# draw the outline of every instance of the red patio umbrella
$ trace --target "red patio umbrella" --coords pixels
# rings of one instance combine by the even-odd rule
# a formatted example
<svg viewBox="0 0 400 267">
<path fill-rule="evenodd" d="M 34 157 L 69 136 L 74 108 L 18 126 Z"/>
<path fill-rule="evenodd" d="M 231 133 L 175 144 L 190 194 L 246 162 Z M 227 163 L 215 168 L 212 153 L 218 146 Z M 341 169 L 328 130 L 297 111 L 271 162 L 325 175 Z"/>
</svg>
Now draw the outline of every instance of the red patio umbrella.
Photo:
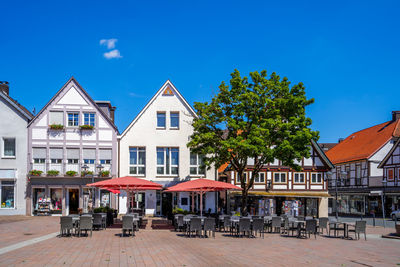
<svg viewBox="0 0 400 267">
<path fill-rule="evenodd" d="M 124 190 L 128 192 L 135 192 L 145 190 L 162 190 L 162 185 L 151 181 L 134 177 L 128 176 L 124 177 L 114 178 L 90 184 L 87 184 L 87 186 L 103 188 L 109 190 L 109 191 L 114 190 L 121 191 L 119 190 Z M 129 204 L 127 200 L 127 209 Z"/>
<path fill-rule="evenodd" d="M 166 192 L 200 192 L 200 210 L 202 216 L 202 196 L 204 192 L 226 191 L 227 190 L 241 190 L 241 188 L 232 184 L 213 180 L 200 178 L 200 179 L 191 180 L 186 182 L 183 182 L 179 184 L 172 186 L 167 189 L 166 188 Z"/>
</svg>

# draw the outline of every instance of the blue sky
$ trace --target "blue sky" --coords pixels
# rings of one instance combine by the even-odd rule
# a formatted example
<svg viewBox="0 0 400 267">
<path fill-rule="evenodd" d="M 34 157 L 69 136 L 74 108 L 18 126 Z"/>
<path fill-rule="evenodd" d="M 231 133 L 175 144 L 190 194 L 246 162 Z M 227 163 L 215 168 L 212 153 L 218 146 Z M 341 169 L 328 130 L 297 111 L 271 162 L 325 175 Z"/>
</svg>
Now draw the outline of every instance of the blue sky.
<svg viewBox="0 0 400 267">
<path fill-rule="evenodd" d="M 0 80 L 10 81 L 10 94 L 29 109 L 40 110 L 72 75 L 95 100 L 109 100 L 117 106 L 116 123 L 121 133 L 167 78 L 171 80 L 190 103 L 209 100 L 217 91 L 220 82 L 229 80 L 229 74 L 236 68 L 243 74 L 256 70 L 274 71 L 295 83 L 302 81 L 306 87 L 307 96 L 315 98 L 315 103 L 307 109 L 307 115 L 313 119 L 313 128 L 320 131 L 320 142 L 332 142 L 353 132 L 390 119 L 392 110 L 400 110 L 400 87 L 398 83 L 400 52 L 400 41 L 398 12 L 400 7 L 399 1 L 294 1 L 85 1 L 6 1 L 1 4 Z M 99 43 L 104 39 L 118 39 L 107 47 L 107 42 Z M 103 53 L 110 53 L 116 57 L 107 59 Z"/>
</svg>

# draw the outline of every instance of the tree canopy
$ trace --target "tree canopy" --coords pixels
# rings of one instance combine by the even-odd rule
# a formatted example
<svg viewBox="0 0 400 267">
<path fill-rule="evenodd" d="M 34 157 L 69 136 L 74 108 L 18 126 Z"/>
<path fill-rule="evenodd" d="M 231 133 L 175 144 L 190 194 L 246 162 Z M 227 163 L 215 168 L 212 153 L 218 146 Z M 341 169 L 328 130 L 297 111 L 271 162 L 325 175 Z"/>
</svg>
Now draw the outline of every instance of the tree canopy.
<svg viewBox="0 0 400 267">
<path fill-rule="evenodd" d="M 305 86 L 301 83 L 290 86 L 289 80 L 285 77 L 281 79 L 275 72 L 268 77 L 266 71 L 249 73 L 250 78 L 242 77 L 236 69 L 231 75 L 230 84 L 221 83 L 218 93 L 212 98 L 211 102 L 196 102 L 194 106 L 198 116 L 193 122 L 194 131 L 187 146 L 194 152 L 205 156 L 204 164 L 209 167 L 214 164 L 217 168 L 227 161 L 240 178 L 242 191 L 242 212 L 247 213 L 247 199 L 248 191 L 252 186 L 255 178 L 263 166 L 277 159 L 281 161 L 284 166 L 288 166 L 296 170 L 301 168 L 296 162 L 300 162 L 303 157 L 310 157 L 311 139 L 318 139 L 318 132 L 310 130 L 311 119 L 306 116 L 305 108 L 314 102 L 314 99 L 306 99 Z M 251 177 L 246 181 L 243 174 L 248 164 L 251 159 Z"/>
</svg>

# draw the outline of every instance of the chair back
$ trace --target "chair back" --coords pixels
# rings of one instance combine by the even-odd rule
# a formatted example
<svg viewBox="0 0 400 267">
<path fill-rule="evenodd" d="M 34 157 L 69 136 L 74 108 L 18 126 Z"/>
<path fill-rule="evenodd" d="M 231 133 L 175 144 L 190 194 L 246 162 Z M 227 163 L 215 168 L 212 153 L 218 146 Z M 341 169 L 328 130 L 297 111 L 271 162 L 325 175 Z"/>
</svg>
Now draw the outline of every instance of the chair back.
<svg viewBox="0 0 400 267">
<path fill-rule="evenodd" d="M 93 223 L 94 225 L 98 225 L 102 224 L 102 214 L 99 213 L 95 213 L 93 216 Z"/>
<path fill-rule="evenodd" d="M 66 229 L 72 229 L 73 227 L 73 221 L 72 217 L 68 216 L 64 216 L 60 217 L 60 220 L 61 228 Z"/>
<path fill-rule="evenodd" d="M 319 227 L 322 228 L 327 228 L 328 222 L 329 222 L 329 218 L 325 217 L 321 217 L 320 219 L 319 217 Z"/>
<path fill-rule="evenodd" d="M 82 216 L 80 217 L 80 221 L 79 228 L 82 229 L 89 230 L 93 228 L 92 216 Z"/>
<path fill-rule="evenodd" d="M 230 217 L 229 216 L 225 216 L 224 219 L 224 227 L 229 227 L 231 224 Z"/>
<path fill-rule="evenodd" d="M 299 216 L 296 218 L 300 221 L 304 221 L 305 220 L 304 216 Z"/>
<path fill-rule="evenodd" d="M 306 215 L 305 220 L 312 220 L 314 218 L 311 216 L 307 216 Z"/>
<path fill-rule="evenodd" d="M 135 217 L 131 216 L 123 216 L 122 219 L 122 228 L 125 229 L 132 229 L 133 227 L 133 218 Z"/>
<path fill-rule="evenodd" d="M 272 217 L 272 227 L 281 227 L 281 218 L 279 217 Z"/>
<path fill-rule="evenodd" d="M 139 213 L 133 213 L 133 217 L 135 218 L 139 218 Z"/>
<path fill-rule="evenodd" d="M 183 215 L 179 215 L 177 218 L 177 223 L 178 227 L 183 227 L 184 225 L 184 216 Z"/>
<path fill-rule="evenodd" d="M 250 231 L 250 229 L 251 223 L 249 218 L 240 218 L 239 221 L 239 231 Z"/>
<path fill-rule="evenodd" d="M 366 231 L 366 221 L 356 221 L 355 229 L 356 233 L 362 233 L 360 232 L 365 233 Z"/>
<path fill-rule="evenodd" d="M 205 218 L 204 221 L 204 231 L 215 231 L 215 218 Z"/>
<path fill-rule="evenodd" d="M 253 230 L 256 231 L 263 231 L 264 229 L 264 219 L 260 218 L 257 218 L 253 219 Z"/>
<path fill-rule="evenodd" d="M 317 227 L 316 220 L 314 219 L 309 219 L 311 220 L 306 220 L 306 230 L 307 232 L 316 233 L 316 225 Z"/>
<path fill-rule="evenodd" d="M 200 231 L 202 230 L 201 219 L 202 218 L 191 218 L 190 221 L 190 230 L 193 231 Z"/>
</svg>

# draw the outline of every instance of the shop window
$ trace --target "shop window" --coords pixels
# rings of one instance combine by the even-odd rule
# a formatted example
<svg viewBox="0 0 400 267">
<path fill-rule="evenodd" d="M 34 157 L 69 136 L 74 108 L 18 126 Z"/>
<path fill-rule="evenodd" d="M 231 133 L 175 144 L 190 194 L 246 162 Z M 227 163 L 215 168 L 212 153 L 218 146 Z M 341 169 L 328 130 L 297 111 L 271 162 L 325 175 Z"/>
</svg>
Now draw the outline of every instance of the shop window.
<svg viewBox="0 0 400 267">
<path fill-rule="evenodd" d="M 0 187 L 1 187 L 0 191 L 1 207 L 2 208 L 14 208 L 14 189 L 15 185 L 14 181 L 1 181 Z"/>
<path fill-rule="evenodd" d="M 39 202 L 42 202 L 45 197 L 45 188 L 34 188 L 33 191 L 33 207 L 36 212 L 39 208 Z"/>
<path fill-rule="evenodd" d="M 53 214 L 61 214 L 62 212 L 62 189 L 60 188 L 52 188 L 50 189 L 51 203 L 51 207 L 50 207 Z"/>
<path fill-rule="evenodd" d="M 101 193 L 100 200 L 101 202 L 100 203 L 101 207 L 110 207 L 110 192 L 106 190 L 101 190 L 100 193 Z"/>
</svg>

